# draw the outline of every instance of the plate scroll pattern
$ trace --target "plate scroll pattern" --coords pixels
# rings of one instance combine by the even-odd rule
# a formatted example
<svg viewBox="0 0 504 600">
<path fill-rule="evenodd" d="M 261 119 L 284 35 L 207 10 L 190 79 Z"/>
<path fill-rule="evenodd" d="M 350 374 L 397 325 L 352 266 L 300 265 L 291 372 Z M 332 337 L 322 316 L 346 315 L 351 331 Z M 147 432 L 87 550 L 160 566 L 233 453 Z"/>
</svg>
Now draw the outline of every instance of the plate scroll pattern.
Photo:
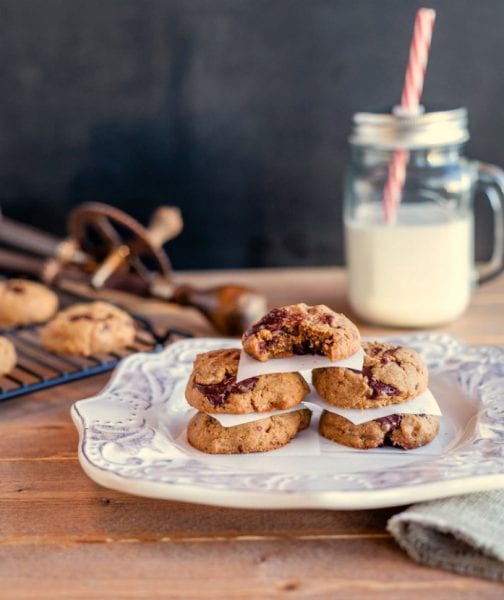
<svg viewBox="0 0 504 600">
<path fill-rule="evenodd" d="M 190 486 L 209 491 L 280 493 L 285 494 L 304 493 L 380 491 L 504 474 L 504 348 L 485 346 L 466 346 L 445 334 L 422 333 L 389 339 L 415 348 L 426 362 L 431 372 L 451 371 L 463 391 L 476 399 L 481 407 L 472 440 L 442 455 L 387 469 L 373 469 L 350 473 L 321 474 L 305 472 L 250 472 L 227 468 L 187 457 L 173 447 L 172 441 L 151 416 L 153 408 L 161 408 L 170 401 L 175 389 L 186 381 L 197 353 L 221 347 L 236 347 L 237 340 L 228 339 L 196 338 L 179 341 L 157 354 L 139 354 L 128 357 L 120 365 L 110 383 L 98 396 L 77 402 L 71 411 L 80 433 L 79 456 L 88 473 L 99 470 L 124 480 L 166 487 L 168 498 L 170 486 Z"/>
</svg>

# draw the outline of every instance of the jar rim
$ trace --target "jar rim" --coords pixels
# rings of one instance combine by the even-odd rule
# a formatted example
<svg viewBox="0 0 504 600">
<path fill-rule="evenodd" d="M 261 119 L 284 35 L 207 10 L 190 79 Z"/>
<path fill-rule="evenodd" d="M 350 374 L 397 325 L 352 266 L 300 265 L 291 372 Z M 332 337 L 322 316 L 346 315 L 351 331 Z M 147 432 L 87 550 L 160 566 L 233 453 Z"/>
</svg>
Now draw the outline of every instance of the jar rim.
<svg viewBox="0 0 504 600">
<path fill-rule="evenodd" d="M 372 113 L 364 112 L 353 114 L 353 129 L 349 139 L 350 144 L 361 146 L 373 146 L 385 149 L 401 148 L 406 149 L 415 149 L 427 147 L 461 144 L 469 139 L 467 108 L 462 107 L 455 109 L 442 111 L 424 112 L 413 114 L 404 112 L 388 113 Z"/>
</svg>

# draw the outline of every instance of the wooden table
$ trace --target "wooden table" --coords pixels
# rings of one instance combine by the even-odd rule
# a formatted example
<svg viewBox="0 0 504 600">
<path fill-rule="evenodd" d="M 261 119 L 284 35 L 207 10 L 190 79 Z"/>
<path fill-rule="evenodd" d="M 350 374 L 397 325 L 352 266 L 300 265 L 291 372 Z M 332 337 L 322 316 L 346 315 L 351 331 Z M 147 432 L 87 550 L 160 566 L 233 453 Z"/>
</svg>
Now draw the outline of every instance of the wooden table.
<svg viewBox="0 0 504 600">
<path fill-rule="evenodd" d="M 0 598 L 236 598 L 296 597 L 323 598 L 451 598 L 502 598 L 502 585 L 479 579 L 463 577 L 415 564 L 400 550 L 385 529 L 387 521 L 399 508 L 361 511 L 267 510 L 239 510 L 148 499 L 108 490 L 94 483 L 82 471 L 76 458 L 77 434 L 68 414 L 73 401 L 97 393 L 108 379 L 105 375 L 4 402 L 0 407 Z M 267 293 L 271 306 L 295 302 L 325 303 L 340 311 L 349 312 L 345 297 L 345 273 L 342 269 L 326 268 L 184 274 L 181 278 L 202 286 L 224 281 L 245 282 Z M 468 311 L 460 320 L 442 329 L 472 344 L 504 344 L 504 277 L 478 290 Z M 200 334 L 212 334 L 205 322 L 193 310 L 167 309 L 162 304 L 137 302 L 136 308 L 169 323 L 191 327 Z M 375 335 L 391 332 L 362 325 L 362 334 Z"/>
</svg>

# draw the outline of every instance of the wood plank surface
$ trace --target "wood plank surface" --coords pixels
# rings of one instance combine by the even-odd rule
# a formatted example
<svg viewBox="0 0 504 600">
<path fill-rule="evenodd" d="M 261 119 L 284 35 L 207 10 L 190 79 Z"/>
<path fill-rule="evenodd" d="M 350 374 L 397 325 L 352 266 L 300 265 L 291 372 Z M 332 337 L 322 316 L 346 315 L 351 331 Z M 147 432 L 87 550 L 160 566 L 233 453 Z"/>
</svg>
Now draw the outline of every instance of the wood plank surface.
<svg viewBox="0 0 504 600">
<path fill-rule="evenodd" d="M 241 510 L 156 500 L 133 496 L 100 487 L 83 473 L 76 456 L 78 437 L 68 412 L 75 400 L 96 394 L 109 378 L 103 375 L 0 403 L 0 598 L 252 598 L 295 597 L 318 598 L 425 598 L 501 598 L 502 585 L 481 579 L 465 577 L 415 564 L 396 545 L 385 529 L 387 519 L 401 508 L 361 511 L 295 510 Z M 179 274 L 180 279 L 203 287 L 230 281 L 252 285 L 267 294 L 270 306 L 299 301 L 326 303 L 336 309 L 349 312 L 345 297 L 345 271 L 330 268 Z M 468 312 L 456 322 L 440 329 L 471 343 L 504 344 L 504 278 L 478 289 Z M 212 330 L 196 312 L 154 302 L 136 301 L 133 308 L 157 319 L 161 326 L 175 323 L 194 328 L 199 334 L 212 334 Z M 365 336 L 392 332 L 359 324 Z"/>
<path fill-rule="evenodd" d="M 440 600 L 502 598 L 502 586 L 496 583 L 456 576 L 447 572 L 420 566 L 405 560 L 400 551 L 390 539 L 335 540 L 197 540 L 190 542 L 173 541 L 148 543 L 60 543 L 37 545 L 0 546 L 0 572 L 4 589 L 12 591 L 10 598 L 50 599 L 58 596 L 64 598 L 251 598 L 255 599 L 281 597 L 364 599 L 388 598 L 394 600 L 431 597 Z"/>
</svg>

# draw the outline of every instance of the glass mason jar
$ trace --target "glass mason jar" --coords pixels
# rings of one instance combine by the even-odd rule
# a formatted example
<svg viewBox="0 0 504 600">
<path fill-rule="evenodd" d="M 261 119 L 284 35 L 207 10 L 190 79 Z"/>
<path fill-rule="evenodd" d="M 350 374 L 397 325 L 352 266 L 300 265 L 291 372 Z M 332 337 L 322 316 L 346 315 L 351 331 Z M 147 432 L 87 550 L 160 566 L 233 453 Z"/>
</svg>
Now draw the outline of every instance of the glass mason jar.
<svg viewBox="0 0 504 600">
<path fill-rule="evenodd" d="M 451 321 L 463 313 L 469 302 L 472 287 L 495 276 L 503 269 L 504 249 L 504 220 L 503 216 L 504 172 L 496 167 L 465 158 L 462 154 L 463 145 L 469 138 L 466 109 L 427 113 L 414 116 L 359 113 L 354 116 L 354 127 L 350 140 L 352 159 L 346 177 L 344 197 L 344 218 L 346 254 L 349 277 L 349 299 L 354 312 L 363 319 L 376 324 L 404 327 L 427 327 Z M 493 252 L 489 263 L 475 266 L 473 196 L 477 188 L 482 189 L 493 211 Z M 399 152 L 404 154 L 405 178 L 400 203 L 387 207 L 383 198 L 389 175 L 389 165 Z"/>
</svg>

